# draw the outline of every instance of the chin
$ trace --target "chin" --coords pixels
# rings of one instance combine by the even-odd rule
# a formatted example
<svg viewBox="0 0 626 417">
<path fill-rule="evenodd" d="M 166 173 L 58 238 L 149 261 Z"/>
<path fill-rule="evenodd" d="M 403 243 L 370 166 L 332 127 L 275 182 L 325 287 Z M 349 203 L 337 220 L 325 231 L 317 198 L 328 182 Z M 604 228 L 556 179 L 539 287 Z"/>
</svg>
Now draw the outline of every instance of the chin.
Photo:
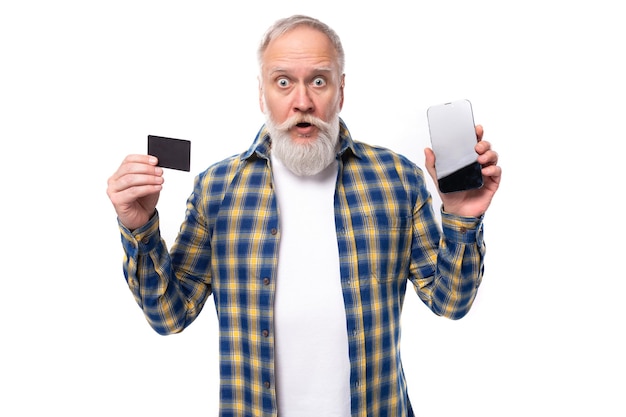
<svg viewBox="0 0 626 417">
<path fill-rule="evenodd" d="M 314 142 L 318 139 L 318 134 L 313 134 L 315 135 L 298 135 L 292 136 L 292 142 L 296 144 L 301 144 L 305 145 Z"/>
</svg>

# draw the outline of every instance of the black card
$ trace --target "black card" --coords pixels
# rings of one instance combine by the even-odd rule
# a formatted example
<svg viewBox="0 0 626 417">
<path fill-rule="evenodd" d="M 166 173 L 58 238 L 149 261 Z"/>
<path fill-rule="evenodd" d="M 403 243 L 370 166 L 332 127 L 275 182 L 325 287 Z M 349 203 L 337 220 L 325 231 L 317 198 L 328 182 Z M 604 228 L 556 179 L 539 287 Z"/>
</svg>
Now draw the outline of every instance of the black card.
<svg viewBox="0 0 626 417">
<path fill-rule="evenodd" d="M 150 135 L 148 135 L 148 154 L 158 158 L 158 166 L 165 168 L 168 168 L 185 171 L 190 171 L 190 150 L 191 142 L 186 140 Z"/>
</svg>

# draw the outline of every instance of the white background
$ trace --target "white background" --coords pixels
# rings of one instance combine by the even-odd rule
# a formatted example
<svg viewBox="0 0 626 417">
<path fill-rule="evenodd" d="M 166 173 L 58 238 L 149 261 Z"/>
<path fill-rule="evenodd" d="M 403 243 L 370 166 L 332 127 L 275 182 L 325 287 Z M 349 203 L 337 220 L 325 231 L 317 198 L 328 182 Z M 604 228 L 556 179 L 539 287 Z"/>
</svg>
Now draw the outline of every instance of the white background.
<svg viewBox="0 0 626 417">
<path fill-rule="evenodd" d="M 626 368 L 624 234 L 622 194 L 625 105 L 624 16 L 618 1 L 450 1 L 318 2 L 80 1 L 3 1 L 0 7 L 0 43 L 1 231 L 3 243 L 0 295 L 1 354 L 0 365 L 0 414 L 4 416 L 216 415 L 218 387 L 217 329 L 212 299 L 199 319 L 181 334 L 163 338 L 150 329 L 124 282 L 120 239 L 114 212 L 105 193 L 107 180 L 127 153 L 144 153 L 148 133 L 192 140 L 192 172 L 168 171 L 160 203 L 163 236 L 171 244 L 178 229 L 194 176 L 211 163 L 248 148 L 264 118 L 258 108 L 256 46 L 263 32 L 275 19 L 295 13 L 307 13 L 328 22 L 342 37 L 347 57 L 344 119 L 356 139 L 393 148 L 423 166 L 423 148 L 429 144 L 425 112 L 429 105 L 460 98 L 472 100 L 476 122 L 485 125 L 485 136 L 499 153 L 504 173 L 501 188 L 484 222 L 488 250 L 484 281 L 472 312 L 459 322 L 435 317 L 410 289 L 405 303 L 402 353 L 411 399 L 418 416 L 625 416 Z"/>
</svg>

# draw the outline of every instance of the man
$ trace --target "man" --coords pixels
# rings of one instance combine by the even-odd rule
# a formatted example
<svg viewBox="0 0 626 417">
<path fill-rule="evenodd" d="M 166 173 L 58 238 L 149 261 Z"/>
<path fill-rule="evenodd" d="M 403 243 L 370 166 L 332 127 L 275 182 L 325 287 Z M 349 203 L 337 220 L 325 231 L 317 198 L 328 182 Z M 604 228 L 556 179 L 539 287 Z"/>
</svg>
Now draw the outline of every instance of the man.
<svg viewBox="0 0 626 417">
<path fill-rule="evenodd" d="M 390 151 L 354 141 L 339 114 L 344 102 L 344 53 L 338 36 L 323 23 L 303 15 L 280 20 L 268 30 L 259 49 L 259 100 L 267 121 L 247 151 L 211 166 L 197 177 L 182 227 L 169 254 L 160 236 L 156 205 L 164 178 L 155 158 L 145 155 L 129 155 L 109 180 L 107 192 L 117 212 L 125 252 L 124 271 L 129 287 L 151 326 L 161 334 L 179 333 L 197 317 L 209 296 L 213 293 L 220 329 L 220 416 L 413 416 L 399 354 L 400 317 L 407 281 L 411 282 L 420 298 L 436 314 L 458 319 L 469 311 L 482 277 L 483 265 L 482 218 L 498 187 L 501 173 L 496 154 L 482 138 L 482 128 L 478 126 L 476 151 L 483 168 L 484 186 L 477 190 L 442 195 L 442 225 L 437 225 L 422 171 L 405 158 Z M 432 149 L 425 150 L 426 166 L 431 176 L 436 179 Z"/>
</svg>

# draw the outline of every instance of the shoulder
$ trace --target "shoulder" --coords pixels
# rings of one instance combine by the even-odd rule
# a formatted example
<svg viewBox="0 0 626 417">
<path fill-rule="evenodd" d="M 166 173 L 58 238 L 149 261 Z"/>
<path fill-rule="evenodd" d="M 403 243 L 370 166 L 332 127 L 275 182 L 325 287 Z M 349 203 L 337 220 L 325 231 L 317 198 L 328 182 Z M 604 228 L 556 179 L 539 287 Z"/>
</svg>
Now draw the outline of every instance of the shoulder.
<svg viewBox="0 0 626 417">
<path fill-rule="evenodd" d="M 210 183 L 218 183 L 226 181 L 234 175 L 241 165 L 243 163 L 241 154 L 233 155 L 222 160 L 212 164 L 199 174 L 198 175 L 196 181 L 203 184 L 207 185 Z"/>
<path fill-rule="evenodd" d="M 262 161 L 267 159 L 269 154 L 269 135 L 264 125 L 257 132 L 254 140 L 249 148 L 241 153 L 229 156 L 211 165 L 197 176 L 200 181 L 218 182 L 229 181 L 242 169 L 248 166 L 257 168 L 266 166 Z"/>
<path fill-rule="evenodd" d="M 370 190 L 378 190 L 387 196 L 391 195 L 404 199 L 414 206 L 423 202 L 428 201 L 430 194 L 423 170 L 405 156 L 385 147 L 367 144 L 362 142 L 355 141 L 353 145 L 354 154 L 344 159 L 344 173 L 343 177 L 344 185 L 348 187 L 353 187 L 360 183 L 359 187 L 365 187 Z"/>
<path fill-rule="evenodd" d="M 354 151 L 354 159 L 361 165 L 382 169 L 386 171 L 395 171 L 404 176 L 408 175 L 418 177 L 423 176 L 422 169 L 416 164 L 405 156 L 383 146 L 373 145 L 357 141 L 353 141 Z"/>
</svg>

